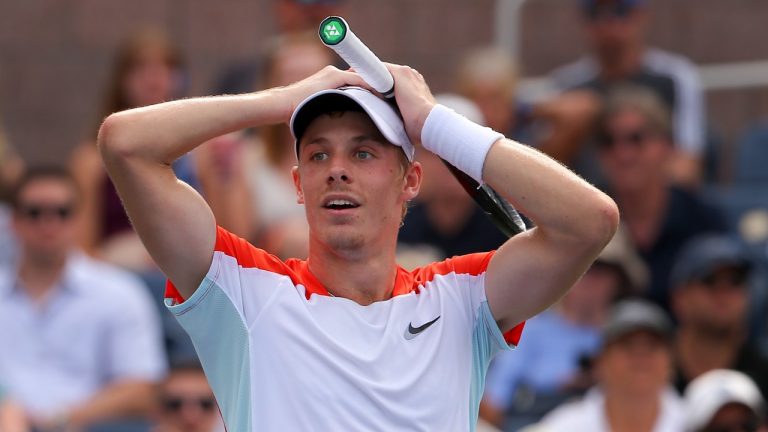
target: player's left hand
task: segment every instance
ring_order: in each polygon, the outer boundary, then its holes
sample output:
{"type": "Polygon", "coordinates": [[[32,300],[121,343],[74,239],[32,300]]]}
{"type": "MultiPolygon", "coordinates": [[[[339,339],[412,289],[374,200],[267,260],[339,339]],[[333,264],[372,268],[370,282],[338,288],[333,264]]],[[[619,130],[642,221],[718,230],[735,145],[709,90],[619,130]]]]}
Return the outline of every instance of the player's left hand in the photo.
{"type": "Polygon", "coordinates": [[[400,111],[402,115],[406,131],[412,143],[417,144],[421,142],[421,132],[427,117],[435,104],[435,99],[422,75],[413,68],[407,66],[385,63],[394,79],[395,87],[395,97],[400,111]]]}

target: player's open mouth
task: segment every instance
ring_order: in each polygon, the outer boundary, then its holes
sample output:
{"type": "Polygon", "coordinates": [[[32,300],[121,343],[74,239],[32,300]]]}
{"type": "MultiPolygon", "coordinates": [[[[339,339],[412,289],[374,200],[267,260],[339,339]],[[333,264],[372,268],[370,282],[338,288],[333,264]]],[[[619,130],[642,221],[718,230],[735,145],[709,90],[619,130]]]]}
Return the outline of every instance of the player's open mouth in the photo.
{"type": "Polygon", "coordinates": [[[334,210],[341,210],[352,209],[356,208],[360,206],[359,204],[353,201],[346,199],[331,199],[326,201],[323,207],[327,209],[334,210]]]}

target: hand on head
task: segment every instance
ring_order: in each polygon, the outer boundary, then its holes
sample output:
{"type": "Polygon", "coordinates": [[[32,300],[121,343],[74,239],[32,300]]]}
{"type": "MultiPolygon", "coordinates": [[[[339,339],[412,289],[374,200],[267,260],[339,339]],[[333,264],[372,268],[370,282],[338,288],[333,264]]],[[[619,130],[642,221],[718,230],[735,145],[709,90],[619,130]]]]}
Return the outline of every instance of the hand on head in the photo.
{"type": "Polygon", "coordinates": [[[395,97],[404,122],[405,129],[412,143],[416,144],[421,142],[421,131],[428,115],[436,103],[435,99],[422,75],[414,69],[407,66],[386,63],[387,67],[393,76],[395,83],[395,97]]]}
{"type": "MultiPolygon", "coordinates": [[[[395,95],[404,123],[406,131],[412,143],[416,144],[421,141],[421,130],[428,115],[435,103],[435,99],[423,77],[420,73],[411,67],[386,63],[387,67],[393,76],[395,83],[395,95]]],[[[333,66],[328,66],[309,77],[283,88],[288,104],[283,116],[286,123],[290,120],[291,115],[299,103],[312,94],[322,90],[336,88],[344,86],[359,86],[376,93],[353,69],[343,71],[333,66]]]]}
{"type": "Polygon", "coordinates": [[[287,104],[282,116],[285,123],[289,123],[292,114],[297,106],[305,99],[309,96],[319,91],[347,86],[356,86],[365,88],[374,91],[363,79],[360,75],[351,70],[343,71],[333,66],[329,65],[307,78],[282,88],[286,99],[287,104]]]}

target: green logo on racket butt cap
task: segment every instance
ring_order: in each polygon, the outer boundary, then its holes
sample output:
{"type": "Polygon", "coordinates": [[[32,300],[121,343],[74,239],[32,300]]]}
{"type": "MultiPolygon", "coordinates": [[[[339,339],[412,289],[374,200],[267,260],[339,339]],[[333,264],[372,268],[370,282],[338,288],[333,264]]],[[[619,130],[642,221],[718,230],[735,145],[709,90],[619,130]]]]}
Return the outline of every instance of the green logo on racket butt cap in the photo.
{"type": "Polygon", "coordinates": [[[347,24],[343,18],[336,16],[332,16],[323,20],[320,25],[319,31],[319,35],[323,43],[327,45],[335,45],[343,41],[346,36],[348,29],[347,24]]]}

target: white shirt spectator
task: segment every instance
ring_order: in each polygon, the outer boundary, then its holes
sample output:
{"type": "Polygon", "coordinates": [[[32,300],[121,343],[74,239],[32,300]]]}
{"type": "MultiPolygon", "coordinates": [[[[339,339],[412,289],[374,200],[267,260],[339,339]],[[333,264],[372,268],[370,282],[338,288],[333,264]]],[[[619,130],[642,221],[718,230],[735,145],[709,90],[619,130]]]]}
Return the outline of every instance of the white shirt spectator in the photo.
{"type": "Polygon", "coordinates": [[[139,280],[130,274],[79,254],[73,254],[68,260],[61,279],[43,302],[33,302],[23,289],[13,269],[9,268],[0,271],[0,377],[8,392],[31,414],[44,416],[56,414],[88,399],[112,381],[123,379],[136,379],[157,380],[164,375],[166,368],[158,316],[146,289],[139,280]]]}
{"type": "MultiPolygon", "coordinates": [[[[605,414],[604,403],[604,396],[598,388],[592,388],[581,400],[563,405],[550,413],[539,423],[524,429],[524,432],[610,432],[608,421],[605,414]]],[[[685,417],[682,399],[669,387],[660,394],[661,402],[661,409],[660,414],[651,432],[679,432],[683,431],[685,417]]]]}

